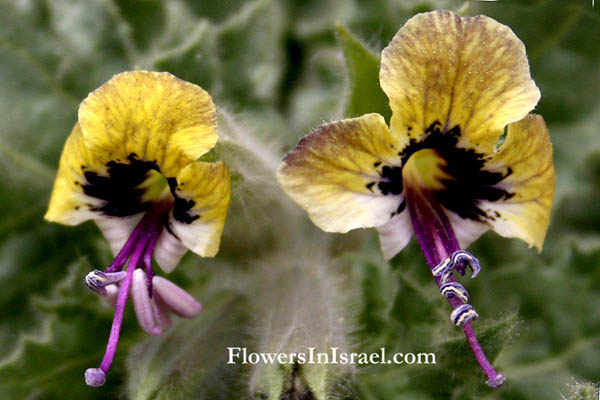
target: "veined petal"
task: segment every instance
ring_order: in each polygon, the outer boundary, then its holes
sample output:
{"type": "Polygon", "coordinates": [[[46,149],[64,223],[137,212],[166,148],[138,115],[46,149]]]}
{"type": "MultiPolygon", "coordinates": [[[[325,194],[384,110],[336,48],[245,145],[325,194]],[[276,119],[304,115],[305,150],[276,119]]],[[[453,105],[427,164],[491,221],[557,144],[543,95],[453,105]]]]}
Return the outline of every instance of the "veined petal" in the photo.
{"type": "Polygon", "coordinates": [[[104,170],[103,166],[97,161],[84,145],[82,133],[79,124],[76,124],[66,142],[60,159],[58,172],[54,184],[48,209],[45,215],[46,220],[68,225],[76,225],[97,216],[91,209],[101,206],[101,200],[90,197],[84,193],[83,186],[86,182],[82,165],[99,170],[104,170]]]}
{"type": "Polygon", "coordinates": [[[411,222],[409,213],[405,210],[393,217],[388,223],[376,228],[379,234],[380,246],[385,259],[390,259],[403,249],[408,243],[414,232],[411,222]]]}
{"type": "Polygon", "coordinates": [[[512,195],[497,202],[485,202],[480,207],[493,217],[489,222],[493,229],[501,235],[507,237],[514,237],[524,240],[530,247],[534,246],[541,251],[549,221],[553,198],[556,178],[553,163],[553,155],[552,146],[544,120],[541,116],[531,114],[520,121],[509,125],[506,140],[495,155],[485,165],[486,170],[509,171],[506,177],[496,185],[512,195]]]}
{"type": "Polygon", "coordinates": [[[217,254],[223,229],[230,197],[230,183],[228,167],[222,162],[213,163],[196,162],[185,167],[177,176],[176,180],[170,180],[171,189],[175,199],[174,207],[169,220],[169,227],[174,236],[185,246],[192,251],[204,257],[211,257],[217,254]]]}
{"type": "Polygon", "coordinates": [[[488,222],[465,218],[462,217],[450,210],[444,208],[444,211],[447,216],[455,235],[461,249],[465,249],[476,240],[484,233],[491,228],[490,224],[488,222]]]}
{"type": "Polygon", "coordinates": [[[168,229],[163,229],[156,243],[154,251],[154,258],[157,263],[165,273],[169,273],[173,271],[187,251],[189,249],[176,237],[168,229]]]}
{"type": "Polygon", "coordinates": [[[277,172],[277,178],[281,187],[295,202],[308,211],[309,216],[314,223],[325,231],[343,233],[356,228],[373,227],[385,224],[396,214],[402,201],[401,188],[388,188],[383,186],[387,180],[384,175],[400,162],[397,151],[399,145],[388,129],[383,118],[377,114],[368,114],[360,117],[322,125],[299,142],[298,146],[285,157],[277,172]]]}
{"type": "Polygon", "coordinates": [[[127,217],[121,217],[101,216],[95,215],[94,218],[96,223],[109,243],[111,250],[114,255],[117,255],[120,250],[126,242],[137,225],[143,216],[141,213],[127,217]]]}
{"type": "Polygon", "coordinates": [[[415,15],[405,24],[382,53],[380,80],[381,86],[389,98],[392,111],[391,130],[396,135],[420,139],[428,128],[437,122],[445,131],[456,127],[460,128],[459,146],[473,149],[482,154],[491,153],[498,138],[507,124],[521,119],[538,103],[540,92],[531,78],[524,45],[508,27],[484,16],[468,17],[464,18],[448,11],[437,11],[415,15]]]}
{"type": "Polygon", "coordinates": [[[105,164],[112,161],[123,162],[133,155],[138,159],[155,163],[163,174],[168,177],[173,177],[185,166],[213,148],[217,140],[215,107],[208,93],[196,85],[181,80],[170,74],[145,71],[132,71],[116,75],[87,97],[81,104],[79,110],[79,121],[87,148],[92,152],[105,164]]]}

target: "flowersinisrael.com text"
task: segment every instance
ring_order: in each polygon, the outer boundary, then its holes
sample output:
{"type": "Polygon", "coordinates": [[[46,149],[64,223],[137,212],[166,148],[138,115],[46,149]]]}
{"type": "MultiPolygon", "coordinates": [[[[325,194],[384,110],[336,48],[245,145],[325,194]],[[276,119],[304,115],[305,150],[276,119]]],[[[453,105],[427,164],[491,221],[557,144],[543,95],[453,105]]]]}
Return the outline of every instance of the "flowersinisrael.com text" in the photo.
{"type": "Polygon", "coordinates": [[[374,364],[437,364],[436,355],[433,353],[395,353],[388,355],[385,348],[380,348],[379,352],[369,353],[354,353],[342,352],[336,347],[331,347],[328,352],[317,352],[316,348],[312,347],[308,347],[306,352],[276,353],[266,353],[248,352],[246,347],[228,347],[228,364],[257,364],[261,363],[268,364],[341,364],[355,364],[359,365],[374,364]]]}

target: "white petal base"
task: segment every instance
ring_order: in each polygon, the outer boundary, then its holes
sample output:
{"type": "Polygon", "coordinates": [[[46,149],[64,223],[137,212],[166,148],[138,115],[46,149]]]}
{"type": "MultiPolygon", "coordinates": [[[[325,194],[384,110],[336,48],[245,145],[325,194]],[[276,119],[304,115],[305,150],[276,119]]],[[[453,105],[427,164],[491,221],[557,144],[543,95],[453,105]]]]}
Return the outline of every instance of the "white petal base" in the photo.
{"type": "Polygon", "coordinates": [[[174,270],[177,265],[188,249],[174,236],[166,229],[163,230],[158,239],[154,251],[154,258],[159,266],[165,273],[169,273],[174,270]]]}
{"type": "Polygon", "coordinates": [[[144,215],[144,213],[140,213],[133,216],[125,217],[96,216],[95,221],[98,226],[109,243],[112,253],[116,256],[128,239],[136,226],[144,215]]]}
{"type": "Polygon", "coordinates": [[[450,222],[460,248],[465,249],[485,232],[490,229],[490,225],[487,223],[463,218],[451,211],[444,209],[445,212],[450,222]]]}
{"type": "Polygon", "coordinates": [[[409,214],[406,210],[392,218],[389,222],[376,228],[379,234],[380,245],[385,259],[390,259],[403,249],[408,243],[414,232],[411,223],[409,214]]]}

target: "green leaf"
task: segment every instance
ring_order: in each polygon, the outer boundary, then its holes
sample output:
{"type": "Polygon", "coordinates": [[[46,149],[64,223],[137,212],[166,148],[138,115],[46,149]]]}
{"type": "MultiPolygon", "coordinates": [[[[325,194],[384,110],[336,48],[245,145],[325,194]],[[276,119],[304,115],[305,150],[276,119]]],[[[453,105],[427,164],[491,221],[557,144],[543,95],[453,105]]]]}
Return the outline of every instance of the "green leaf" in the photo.
{"type": "MultiPolygon", "coordinates": [[[[84,371],[90,367],[96,367],[101,361],[111,322],[112,314],[110,307],[87,289],[81,279],[90,268],[88,263],[82,260],[71,265],[66,276],[62,281],[56,282],[49,296],[45,297],[37,297],[32,300],[35,311],[29,314],[29,325],[40,325],[33,332],[23,326],[24,333],[19,336],[11,354],[0,363],[0,391],[4,398],[104,398],[107,393],[114,393],[120,381],[118,369],[111,371],[111,376],[102,392],[87,386],[84,381],[84,371]]],[[[131,322],[125,324],[124,330],[131,328],[131,322]]],[[[120,351],[126,350],[127,345],[121,344],[120,351]]]]}
{"type": "MultiPolygon", "coordinates": [[[[441,398],[468,398],[494,390],[486,386],[487,378],[480,369],[465,337],[458,329],[454,329],[457,333],[453,337],[434,344],[430,351],[436,354],[437,365],[424,365],[410,370],[409,374],[415,377],[420,377],[411,386],[419,388],[441,398]],[[438,382],[435,388],[428,387],[430,382],[438,382]]],[[[493,364],[497,357],[505,346],[508,340],[513,336],[517,322],[517,314],[512,314],[496,321],[475,321],[473,325],[479,341],[489,361],[493,364]]]]}
{"type": "Polygon", "coordinates": [[[421,1],[269,0],[240,1],[150,0],[0,0],[0,113],[3,122],[0,131],[0,269],[0,393],[2,398],[236,398],[254,395],[275,398],[310,391],[315,397],[429,399],[453,398],[518,399],[550,399],[586,396],[598,381],[600,330],[600,211],[596,205],[600,192],[598,127],[600,123],[598,64],[600,60],[600,6],[589,1],[538,0],[489,2],[436,0],[421,1]],[[388,100],[379,85],[379,52],[413,13],[437,9],[458,9],[465,15],[486,14],[509,26],[526,43],[532,75],[543,95],[535,112],[545,116],[553,142],[558,183],[551,225],[541,256],[521,243],[489,232],[469,248],[481,261],[484,268],[476,280],[461,278],[481,318],[473,324],[487,353],[509,380],[499,391],[487,388],[459,330],[449,323],[449,305],[440,295],[416,243],[412,243],[388,264],[382,260],[375,231],[363,230],[338,236],[319,232],[302,211],[280,191],[273,175],[283,156],[301,136],[320,123],[375,111],[389,118],[388,100]],[[232,173],[232,199],[219,256],[206,260],[189,253],[171,278],[205,302],[204,316],[180,322],[165,337],[146,338],[129,307],[115,363],[105,387],[92,389],[83,385],[83,370],[100,362],[110,327],[111,310],[85,288],[81,280],[89,269],[109,265],[111,253],[93,222],[67,228],[42,221],[63,145],[76,120],[79,101],[116,73],[137,68],[167,70],[210,91],[219,110],[220,145],[206,159],[226,161],[232,173]],[[350,351],[431,352],[437,354],[439,365],[358,366],[347,373],[326,365],[250,367],[224,363],[227,344],[271,352],[301,341],[327,347],[327,332],[350,351]],[[333,330],[341,316],[345,329],[333,330]],[[302,330],[318,323],[326,328],[302,330]]]}
{"type": "Polygon", "coordinates": [[[524,5],[517,1],[499,8],[485,2],[476,2],[473,12],[486,14],[510,26],[527,47],[533,77],[541,88],[542,97],[536,111],[544,116],[547,121],[572,122],[591,113],[598,104],[599,98],[595,95],[600,89],[600,81],[597,77],[597,66],[600,61],[600,55],[597,50],[600,39],[600,19],[598,13],[598,6],[592,7],[592,2],[581,1],[575,2],[551,1],[546,0],[524,5]],[[529,21],[538,21],[534,25],[529,21]]]}
{"type": "Polygon", "coordinates": [[[568,400],[597,400],[598,386],[599,385],[590,383],[582,383],[576,382],[571,384],[570,391],[567,395],[567,397],[562,397],[568,400]]]}
{"type": "Polygon", "coordinates": [[[345,114],[348,117],[355,117],[370,113],[378,113],[383,116],[389,122],[391,115],[387,97],[379,85],[380,58],[370,50],[358,39],[342,25],[337,25],[336,30],[341,47],[344,53],[348,75],[349,91],[348,98],[346,103],[345,114]]]}
{"type": "Polygon", "coordinates": [[[245,4],[238,12],[232,15],[219,26],[218,37],[218,45],[220,59],[219,68],[220,80],[225,84],[220,88],[223,92],[223,96],[230,101],[250,107],[266,102],[273,101],[277,93],[277,83],[281,77],[283,56],[279,43],[282,37],[284,16],[279,2],[271,0],[254,0],[245,4]]]}
{"type": "Polygon", "coordinates": [[[276,271],[264,271],[262,266],[255,269],[264,279],[252,290],[263,295],[252,299],[255,318],[261,324],[256,328],[260,340],[256,351],[263,353],[305,354],[307,362],[281,364],[277,363],[259,364],[253,366],[251,380],[254,395],[264,394],[269,399],[280,399],[289,389],[288,395],[309,391],[315,399],[324,400],[339,393],[334,384],[349,374],[349,366],[342,364],[309,362],[311,349],[315,353],[330,353],[330,348],[335,347],[340,352],[349,352],[346,340],[348,334],[347,313],[343,306],[347,301],[347,294],[342,291],[333,273],[332,262],[325,254],[304,254],[301,258],[298,249],[289,249],[283,253],[272,255],[273,264],[278,266],[276,271]]]}
{"type": "Polygon", "coordinates": [[[242,397],[247,390],[242,378],[247,372],[245,367],[240,363],[228,365],[229,347],[249,347],[247,332],[243,327],[249,323],[247,303],[242,297],[233,293],[222,292],[212,294],[204,305],[204,313],[194,319],[178,321],[165,335],[158,337],[150,337],[133,347],[127,360],[127,391],[130,398],[135,399],[198,398],[222,398],[223,396],[242,397]]]}

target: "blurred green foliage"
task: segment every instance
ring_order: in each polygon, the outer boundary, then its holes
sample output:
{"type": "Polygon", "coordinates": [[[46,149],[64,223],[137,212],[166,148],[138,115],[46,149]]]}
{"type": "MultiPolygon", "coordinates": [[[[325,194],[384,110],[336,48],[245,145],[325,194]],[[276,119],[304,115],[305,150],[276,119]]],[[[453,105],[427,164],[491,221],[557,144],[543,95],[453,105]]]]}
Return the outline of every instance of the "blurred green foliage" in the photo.
{"type": "Polygon", "coordinates": [[[0,182],[0,309],[0,397],[4,399],[105,398],[278,398],[300,374],[303,387],[318,398],[377,399],[550,399],[588,395],[600,377],[600,142],[600,3],[593,8],[591,0],[466,1],[380,0],[252,0],[206,1],[184,0],[0,0],[0,182]],[[488,389],[462,335],[448,321],[448,306],[439,294],[415,242],[388,263],[382,260],[374,231],[330,236],[319,231],[279,190],[272,174],[282,156],[300,137],[321,122],[369,112],[390,113],[377,82],[379,52],[412,14],[433,9],[450,9],[469,15],[486,14],[511,27],[527,46],[533,76],[543,95],[536,111],[544,116],[553,139],[558,183],[551,226],[541,255],[519,242],[488,233],[469,248],[485,266],[478,278],[466,284],[480,317],[474,326],[488,355],[509,379],[503,389],[488,389]],[[109,248],[92,222],[73,228],[47,224],[42,220],[63,144],[77,118],[78,103],[90,92],[118,72],[139,68],[165,70],[208,89],[220,110],[221,143],[210,157],[226,159],[235,177],[232,202],[221,252],[214,260],[187,255],[171,277],[203,301],[206,311],[196,319],[180,322],[164,337],[148,338],[139,330],[132,311],[128,308],[116,362],[104,387],[96,389],[85,387],[82,371],[100,362],[112,316],[109,308],[84,287],[82,279],[88,270],[110,263],[109,248]],[[226,346],[246,347],[255,351],[281,351],[311,340],[314,346],[340,345],[349,351],[434,352],[439,364],[415,366],[371,365],[351,370],[334,367],[282,369],[226,364],[226,346]],[[277,334],[284,331],[291,333],[285,341],[277,334]]]}

